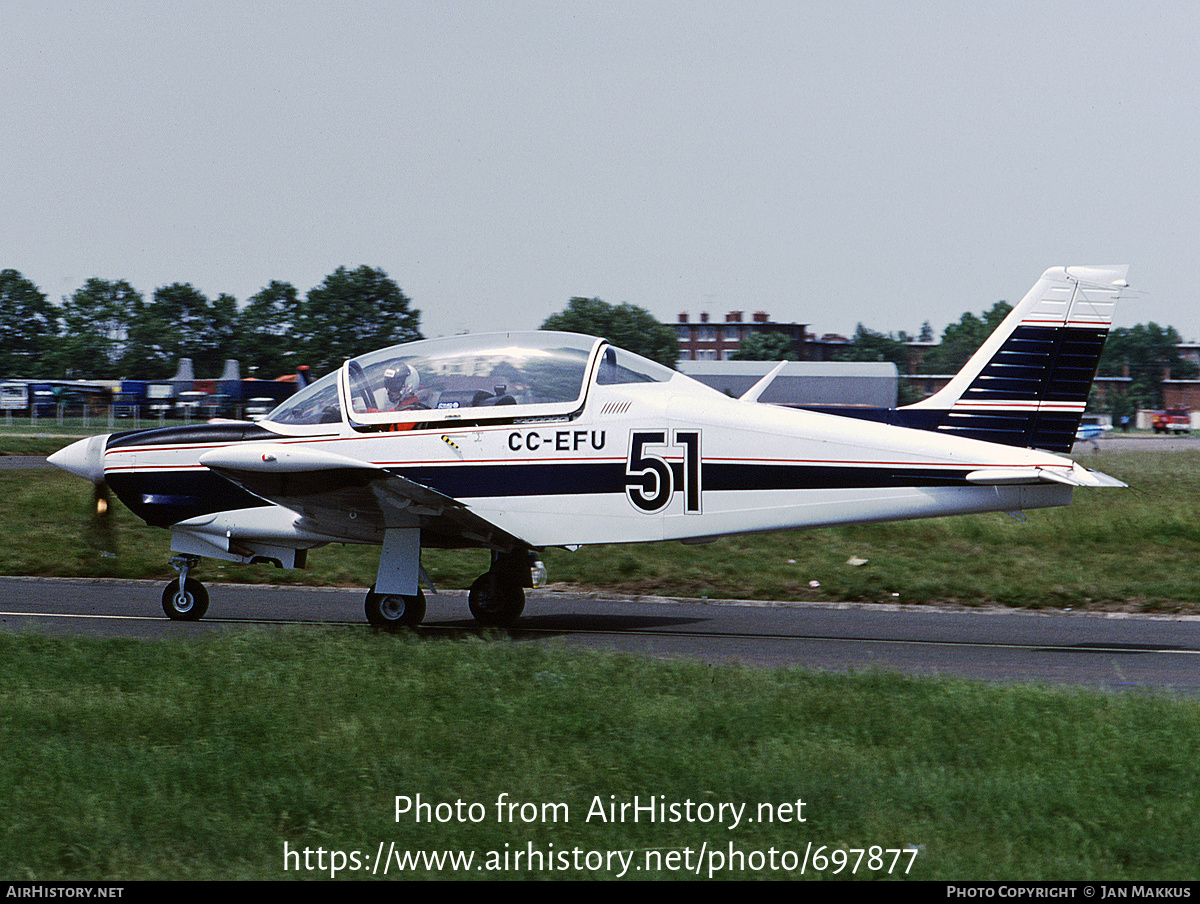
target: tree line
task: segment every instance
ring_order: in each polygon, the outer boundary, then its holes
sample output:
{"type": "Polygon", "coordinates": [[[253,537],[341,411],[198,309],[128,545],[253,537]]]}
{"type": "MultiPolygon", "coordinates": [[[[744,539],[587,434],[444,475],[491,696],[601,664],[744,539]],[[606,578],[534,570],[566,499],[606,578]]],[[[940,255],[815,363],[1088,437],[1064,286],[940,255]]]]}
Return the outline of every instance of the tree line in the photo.
{"type": "Polygon", "coordinates": [[[419,312],[385,271],[364,265],[353,270],[341,266],[302,296],[290,282],[273,281],[249,299],[242,309],[228,293],[210,299],[191,284],[176,283],[158,288],[148,300],[125,280],[90,279],[60,304],[52,303],[33,283],[13,268],[0,271],[0,378],[170,379],[182,358],[192,358],[196,378],[219,378],[227,359],[239,360],[242,375],[272,379],[307,364],[316,377],[340,365],[343,360],[369,350],[420,338],[419,312]]]}
{"type": "MultiPolygon", "coordinates": [[[[190,284],[176,283],[157,289],[149,301],[126,281],[92,278],[57,306],[15,269],[0,270],[0,377],[166,379],[174,374],[180,358],[191,358],[198,378],[216,378],[228,359],[239,360],[243,375],[271,379],[307,364],[317,377],[359,353],[420,338],[419,312],[385,271],[364,265],[352,270],[341,266],[302,297],[293,284],[273,280],[239,309],[236,299],[224,293],[211,300],[190,284]]],[[[1162,408],[1162,378],[1195,379],[1200,368],[1181,357],[1178,331],[1152,323],[1110,330],[1098,370],[1101,376],[1130,378],[1128,393],[1107,404],[1117,416],[1141,408],[1162,408]]],[[[836,355],[840,360],[889,361],[908,374],[913,342],[929,343],[914,371],[920,374],[955,374],[1012,309],[1004,300],[977,315],[969,311],[945,328],[938,344],[927,321],[916,335],[873,331],[859,322],[851,342],[836,355]]],[[[574,297],[561,312],[546,319],[540,327],[604,336],[617,345],[673,367],[679,355],[676,333],[644,309],[630,304],[611,305],[598,298],[574,297]]],[[[732,357],[743,360],[786,360],[798,357],[787,339],[779,334],[756,333],[747,338],[732,357]]]]}
{"type": "MultiPolygon", "coordinates": [[[[1103,403],[1091,399],[1088,410],[1111,412],[1114,416],[1131,415],[1139,409],[1163,408],[1163,379],[1195,379],[1200,371],[1196,363],[1183,358],[1180,347],[1182,340],[1176,328],[1151,323],[1109,329],[1097,371],[1099,376],[1129,378],[1127,392],[1106,398],[1103,403]]],[[[1011,304],[1000,300],[992,308],[977,315],[967,312],[945,328],[940,343],[927,349],[913,371],[918,374],[952,374],[957,372],[1011,311],[1011,304]]],[[[889,361],[896,364],[901,374],[909,372],[912,336],[904,332],[886,334],[870,330],[859,323],[850,345],[841,355],[842,360],[889,361]]],[[[922,328],[920,341],[929,342],[934,334],[927,322],[922,328]]]]}

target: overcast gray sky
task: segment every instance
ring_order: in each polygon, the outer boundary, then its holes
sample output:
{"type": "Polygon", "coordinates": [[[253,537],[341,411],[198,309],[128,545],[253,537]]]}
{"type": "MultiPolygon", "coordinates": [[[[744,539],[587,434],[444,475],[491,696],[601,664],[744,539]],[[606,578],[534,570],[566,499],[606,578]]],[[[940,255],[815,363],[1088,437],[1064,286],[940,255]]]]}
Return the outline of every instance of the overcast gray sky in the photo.
{"type": "Polygon", "coordinates": [[[935,329],[1001,299],[1016,302],[1048,265],[1128,263],[1135,293],[1117,314],[1118,326],[1155,321],[1200,341],[1200,306],[1190,271],[1200,256],[1200,21],[1194,4],[1133,2],[704,2],[700,0],[560,2],[64,2],[0,0],[0,267],[18,269],[55,300],[93,276],[128,280],[149,298],[157,286],[188,281],[212,298],[225,291],[244,301],[275,278],[306,292],[339,265],[384,268],[421,311],[425,335],[535,328],[576,294],[639,305],[670,322],[681,312],[769,311],[773,319],[849,335],[858,321],[881,331],[935,329]]]}

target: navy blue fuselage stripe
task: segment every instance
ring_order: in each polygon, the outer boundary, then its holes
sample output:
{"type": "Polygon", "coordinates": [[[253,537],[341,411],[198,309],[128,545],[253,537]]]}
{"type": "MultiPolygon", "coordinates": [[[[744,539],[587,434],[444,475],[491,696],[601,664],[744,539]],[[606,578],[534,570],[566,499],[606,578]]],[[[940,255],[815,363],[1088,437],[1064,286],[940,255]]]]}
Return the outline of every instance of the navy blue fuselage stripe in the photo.
{"type": "MultiPolygon", "coordinates": [[[[395,473],[454,498],[545,495],[582,495],[624,492],[627,480],[624,463],[547,463],[438,468],[395,468],[395,473]]],[[[944,485],[962,485],[965,469],[900,468],[893,466],[848,467],[839,465],[778,464],[702,462],[704,492],[729,491],[944,485]]],[[[671,461],[675,488],[683,486],[683,464],[671,461]]]]}
{"type": "Polygon", "coordinates": [[[188,472],[121,472],[108,474],[106,482],[119,499],[138,516],[153,526],[168,526],[182,520],[221,511],[260,506],[270,504],[208,470],[188,472]]]}
{"type": "MultiPolygon", "coordinates": [[[[503,464],[481,466],[395,467],[388,471],[455,498],[483,498],[501,496],[577,496],[601,494],[624,494],[627,480],[624,463],[623,462],[503,464]]],[[[915,486],[965,486],[964,476],[968,468],[908,468],[890,465],[850,467],[828,464],[703,462],[704,492],[723,491],[875,488],[915,486]]],[[[211,471],[169,472],[118,472],[109,476],[109,485],[126,506],[152,525],[164,526],[189,518],[220,511],[268,504],[211,471]]],[[[683,487],[682,462],[671,462],[675,487],[683,487]]],[[[360,485],[367,472],[347,469],[349,485],[360,485]]],[[[335,492],[339,487],[309,480],[314,492],[335,492]]]]}
{"type": "Polygon", "coordinates": [[[280,435],[256,424],[233,423],[229,424],[198,423],[193,425],[177,426],[128,431],[112,434],[106,445],[107,450],[132,447],[169,446],[214,443],[230,443],[279,439],[280,435]]]}

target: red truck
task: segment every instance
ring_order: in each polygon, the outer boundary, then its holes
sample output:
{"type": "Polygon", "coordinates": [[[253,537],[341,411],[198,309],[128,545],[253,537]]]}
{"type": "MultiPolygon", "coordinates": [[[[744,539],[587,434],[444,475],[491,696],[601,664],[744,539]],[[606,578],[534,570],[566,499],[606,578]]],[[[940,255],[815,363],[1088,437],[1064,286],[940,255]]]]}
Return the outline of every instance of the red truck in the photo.
{"type": "Polygon", "coordinates": [[[1171,408],[1155,412],[1152,421],[1152,425],[1155,433],[1173,433],[1178,434],[1191,432],[1191,417],[1189,409],[1171,408]]]}

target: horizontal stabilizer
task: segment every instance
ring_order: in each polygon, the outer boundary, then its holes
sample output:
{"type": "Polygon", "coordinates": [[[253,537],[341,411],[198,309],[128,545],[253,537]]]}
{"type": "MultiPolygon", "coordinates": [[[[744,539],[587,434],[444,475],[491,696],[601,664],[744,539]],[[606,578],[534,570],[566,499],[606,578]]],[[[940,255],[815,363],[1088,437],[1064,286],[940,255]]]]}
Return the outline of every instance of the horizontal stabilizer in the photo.
{"type": "Polygon", "coordinates": [[[1126,487],[1126,483],[1099,472],[1091,471],[1076,464],[1072,467],[998,468],[985,468],[968,473],[965,478],[968,483],[986,486],[1029,485],[1044,483],[1057,483],[1070,486],[1089,487],[1126,487]]]}

